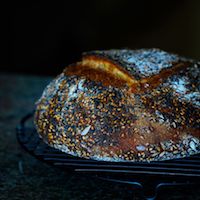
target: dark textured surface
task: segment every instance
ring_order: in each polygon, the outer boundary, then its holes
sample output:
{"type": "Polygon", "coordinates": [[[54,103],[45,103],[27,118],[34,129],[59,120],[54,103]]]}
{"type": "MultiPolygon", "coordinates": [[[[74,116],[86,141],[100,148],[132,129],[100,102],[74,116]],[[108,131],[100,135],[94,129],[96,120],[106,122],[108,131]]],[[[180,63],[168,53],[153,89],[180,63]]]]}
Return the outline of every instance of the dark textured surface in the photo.
{"type": "MultiPolygon", "coordinates": [[[[127,189],[127,187],[98,180],[88,177],[83,177],[79,175],[65,173],[51,167],[37,160],[21,149],[17,142],[15,134],[15,128],[23,116],[34,108],[34,103],[41,94],[42,91],[51,78],[47,77],[26,76],[20,75],[14,75],[0,74],[0,156],[0,200],[9,199],[32,199],[36,200],[43,199],[43,200],[50,199],[72,199],[76,200],[95,199],[132,199],[133,195],[132,191],[127,189]]],[[[161,194],[160,199],[176,200],[181,199],[191,199],[195,200],[200,199],[200,191],[196,189],[188,189],[187,191],[180,188],[177,190],[171,190],[161,194]]]]}

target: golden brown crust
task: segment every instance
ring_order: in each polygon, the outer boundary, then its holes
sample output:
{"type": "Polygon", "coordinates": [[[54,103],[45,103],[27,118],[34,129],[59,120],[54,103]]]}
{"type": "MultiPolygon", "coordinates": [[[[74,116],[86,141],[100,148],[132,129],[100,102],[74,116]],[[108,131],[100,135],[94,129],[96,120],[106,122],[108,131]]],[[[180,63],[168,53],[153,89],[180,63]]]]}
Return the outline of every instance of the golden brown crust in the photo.
{"type": "Polygon", "coordinates": [[[117,161],[157,161],[183,157],[200,152],[199,109],[199,81],[199,64],[186,59],[180,58],[162,51],[153,49],[155,50],[146,50],[134,51],[108,52],[99,53],[92,53],[83,58],[83,61],[69,67],[53,81],[47,87],[37,105],[35,116],[35,122],[38,132],[48,144],[65,152],[73,155],[100,160],[117,161]],[[143,76],[143,72],[137,72],[135,78],[131,67],[122,66],[115,54],[125,56],[125,53],[131,54],[134,60],[139,62],[138,67],[136,63],[132,63],[138,69],[142,68],[144,64],[149,64],[149,70],[161,63],[159,68],[148,73],[149,75],[143,76]],[[168,59],[166,63],[155,56],[160,56],[168,59]],[[142,81],[149,85],[141,85],[142,81]],[[141,57],[144,63],[139,63],[141,57]],[[133,85],[138,87],[133,91],[133,85]],[[105,59],[101,58],[105,55],[105,59]],[[114,73],[117,72],[119,76],[114,73]]]}
{"type": "Polygon", "coordinates": [[[116,87],[124,87],[126,84],[127,83],[126,80],[120,79],[121,78],[115,76],[111,73],[109,73],[105,71],[98,69],[94,69],[90,67],[86,66],[78,65],[75,64],[68,67],[64,70],[65,75],[70,76],[72,76],[73,75],[86,77],[88,79],[92,81],[99,82],[101,82],[104,86],[108,86],[110,85],[116,87]]]}

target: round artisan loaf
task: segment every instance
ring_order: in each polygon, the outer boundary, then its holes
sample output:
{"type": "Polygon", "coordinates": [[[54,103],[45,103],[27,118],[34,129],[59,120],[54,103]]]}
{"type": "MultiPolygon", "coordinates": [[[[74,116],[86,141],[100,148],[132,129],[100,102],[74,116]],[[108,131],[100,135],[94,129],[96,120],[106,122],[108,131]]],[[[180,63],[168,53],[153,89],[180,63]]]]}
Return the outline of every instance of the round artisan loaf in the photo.
{"type": "Polygon", "coordinates": [[[41,97],[36,104],[35,123],[38,133],[46,143],[55,148],[72,155],[76,156],[104,161],[158,161],[184,157],[195,154],[200,153],[200,95],[199,91],[200,87],[200,63],[195,61],[177,56],[158,49],[142,49],[140,50],[118,50],[96,51],[84,53],[81,61],[69,66],[46,87],[41,97]]]}

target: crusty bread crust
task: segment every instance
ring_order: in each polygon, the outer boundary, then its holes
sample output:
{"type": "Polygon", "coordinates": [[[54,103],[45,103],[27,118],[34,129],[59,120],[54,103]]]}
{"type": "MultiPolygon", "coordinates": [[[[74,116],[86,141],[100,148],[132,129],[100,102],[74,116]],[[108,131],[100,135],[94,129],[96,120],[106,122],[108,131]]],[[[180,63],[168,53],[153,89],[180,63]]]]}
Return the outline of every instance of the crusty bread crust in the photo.
{"type": "Polygon", "coordinates": [[[158,161],[185,157],[193,154],[200,153],[200,131],[199,127],[200,123],[200,97],[199,93],[200,83],[200,64],[194,61],[176,56],[157,49],[145,49],[141,50],[122,50],[96,51],[85,53],[81,62],[76,63],[68,67],[55,79],[47,86],[37,104],[35,115],[35,124],[38,132],[47,144],[67,153],[77,156],[99,160],[112,161],[158,161]]]}

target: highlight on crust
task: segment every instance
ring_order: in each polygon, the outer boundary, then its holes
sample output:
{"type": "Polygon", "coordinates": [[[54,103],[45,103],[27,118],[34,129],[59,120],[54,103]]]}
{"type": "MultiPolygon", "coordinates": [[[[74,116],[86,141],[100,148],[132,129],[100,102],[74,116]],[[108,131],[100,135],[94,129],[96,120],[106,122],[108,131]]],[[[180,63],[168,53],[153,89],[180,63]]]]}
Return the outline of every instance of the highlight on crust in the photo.
{"type": "Polygon", "coordinates": [[[103,58],[98,56],[92,55],[85,55],[87,56],[83,56],[82,61],[71,65],[72,66],[66,67],[65,71],[66,75],[75,75],[84,76],[93,80],[99,81],[106,85],[110,85],[119,87],[125,85],[129,87],[131,92],[143,92],[147,89],[151,89],[157,86],[161,83],[163,79],[165,79],[171,75],[176,73],[184,68],[190,67],[190,63],[187,61],[180,63],[172,63],[172,67],[168,69],[161,69],[159,73],[151,76],[142,78],[138,80],[136,80],[136,78],[130,74],[130,72],[123,68],[120,64],[115,61],[110,60],[107,58],[103,58]]]}

